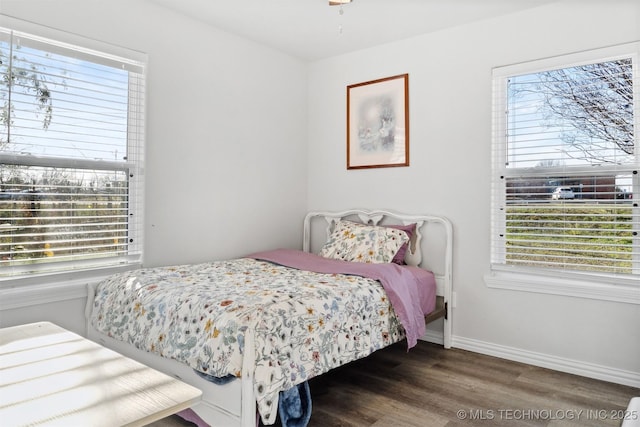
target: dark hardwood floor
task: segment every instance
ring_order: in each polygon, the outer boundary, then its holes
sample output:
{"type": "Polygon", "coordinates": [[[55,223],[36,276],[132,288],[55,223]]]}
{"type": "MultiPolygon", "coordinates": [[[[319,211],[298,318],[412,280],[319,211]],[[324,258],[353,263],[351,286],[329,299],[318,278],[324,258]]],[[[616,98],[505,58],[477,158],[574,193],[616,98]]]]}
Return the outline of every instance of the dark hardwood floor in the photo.
{"type": "Polygon", "coordinates": [[[595,380],[457,349],[446,350],[440,346],[420,341],[417,346],[407,353],[405,342],[378,352],[367,358],[315,379],[310,383],[313,400],[313,411],[309,427],[346,426],[389,426],[444,427],[485,425],[492,426],[619,426],[618,411],[624,411],[631,397],[640,395],[640,389],[595,380]]]}
{"type": "MultiPolygon", "coordinates": [[[[313,409],[309,427],[366,427],[408,426],[423,427],[494,426],[620,426],[622,416],[631,397],[640,395],[640,389],[591,379],[457,349],[446,350],[441,346],[421,341],[408,353],[404,342],[379,351],[364,360],[357,361],[310,381],[313,409]]],[[[162,424],[163,420],[157,427],[179,424],[162,424]]]]}

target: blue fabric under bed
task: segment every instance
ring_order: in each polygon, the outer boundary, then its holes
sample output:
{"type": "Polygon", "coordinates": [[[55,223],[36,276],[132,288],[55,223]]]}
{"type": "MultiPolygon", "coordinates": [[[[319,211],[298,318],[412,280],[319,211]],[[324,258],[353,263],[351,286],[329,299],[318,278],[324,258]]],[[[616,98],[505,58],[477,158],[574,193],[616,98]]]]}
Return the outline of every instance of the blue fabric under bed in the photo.
{"type": "MultiPolygon", "coordinates": [[[[284,427],[306,427],[310,419],[312,407],[310,389],[307,381],[306,381],[280,393],[278,404],[278,412],[280,425],[284,427]]],[[[223,385],[237,379],[235,376],[229,375],[222,377],[216,377],[194,370],[199,376],[208,381],[218,385],[223,385]]],[[[257,425],[262,426],[261,420],[257,425]]]]}

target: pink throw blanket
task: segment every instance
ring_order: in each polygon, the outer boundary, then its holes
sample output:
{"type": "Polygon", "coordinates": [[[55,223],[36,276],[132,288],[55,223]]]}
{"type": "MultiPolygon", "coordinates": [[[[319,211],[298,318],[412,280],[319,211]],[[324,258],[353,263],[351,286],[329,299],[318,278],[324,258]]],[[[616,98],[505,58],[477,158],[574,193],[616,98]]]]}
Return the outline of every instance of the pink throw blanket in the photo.
{"type": "Polygon", "coordinates": [[[407,338],[408,348],[415,346],[418,338],[424,334],[426,329],[424,317],[435,308],[435,279],[432,273],[420,268],[408,266],[401,266],[393,263],[379,264],[360,263],[329,259],[313,254],[284,248],[251,254],[246,257],[271,262],[288,267],[321,273],[357,275],[379,281],[383,286],[404,329],[407,338]]]}

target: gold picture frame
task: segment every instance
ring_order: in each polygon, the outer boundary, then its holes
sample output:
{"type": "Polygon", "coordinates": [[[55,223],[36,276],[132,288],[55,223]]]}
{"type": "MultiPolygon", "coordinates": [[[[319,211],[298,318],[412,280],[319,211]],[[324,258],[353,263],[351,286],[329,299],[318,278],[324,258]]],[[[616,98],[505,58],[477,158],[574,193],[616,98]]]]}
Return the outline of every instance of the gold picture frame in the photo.
{"type": "Polygon", "coordinates": [[[409,110],[408,73],[347,86],[347,169],[358,169],[409,166],[409,110]]]}

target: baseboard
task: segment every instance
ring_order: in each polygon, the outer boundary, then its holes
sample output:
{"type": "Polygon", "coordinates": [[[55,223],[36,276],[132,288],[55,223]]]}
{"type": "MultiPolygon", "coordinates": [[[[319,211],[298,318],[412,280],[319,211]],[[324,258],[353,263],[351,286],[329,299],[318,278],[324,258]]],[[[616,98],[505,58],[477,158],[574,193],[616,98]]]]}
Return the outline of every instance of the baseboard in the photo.
{"type": "Polygon", "coordinates": [[[430,330],[427,330],[425,334],[420,338],[421,340],[425,341],[442,345],[444,345],[443,333],[441,332],[434,331],[430,330]]]}
{"type": "Polygon", "coordinates": [[[461,349],[505,359],[582,376],[619,384],[640,388],[640,373],[622,370],[601,365],[549,355],[491,343],[458,336],[454,336],[452,346],[461,349]]]}

